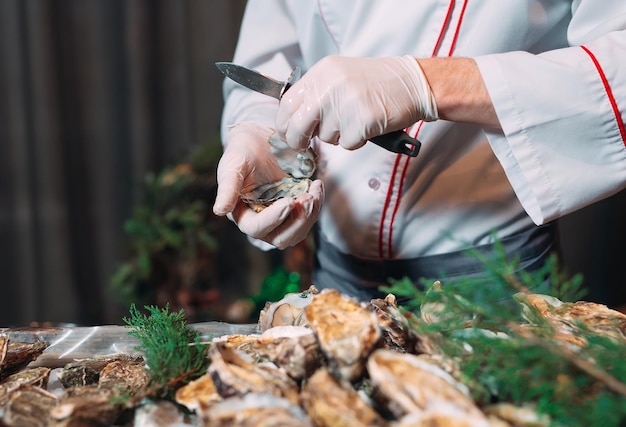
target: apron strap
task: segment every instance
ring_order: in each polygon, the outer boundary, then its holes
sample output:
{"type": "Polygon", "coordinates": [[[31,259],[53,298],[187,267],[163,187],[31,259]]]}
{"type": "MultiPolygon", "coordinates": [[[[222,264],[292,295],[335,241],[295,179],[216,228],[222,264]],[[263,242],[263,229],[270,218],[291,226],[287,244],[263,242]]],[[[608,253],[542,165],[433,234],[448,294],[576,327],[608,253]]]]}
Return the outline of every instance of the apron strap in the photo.
{"type": "MultiPolygon", "coordinates": [[[[407,277],[419,286],[419,279],[436,279],[446,283],[460,278],[479,277],[484,274],[485,268],[483,262],[468,254],[468,249],[448,253],[408,259],[372,259],[362,258],[340,252],[316,231],[315,236],[316,250],[312,281],[319,289],[332,288],[365,301],[384,296],[377,288],[384,285],[389,285],[389,279],[399,280],[407,277]]],[[[543,267],[550,254],[558,252],[557,223],[554,221],[548,224],[532,228],[521,233],[498,240],[503,248],[506,259],[519,258],[520,270],[535,271],[543,267]]],[[[486,244],[472,248],[488,259],[498,258],[494,251],[495,244],[486,244]]]]}

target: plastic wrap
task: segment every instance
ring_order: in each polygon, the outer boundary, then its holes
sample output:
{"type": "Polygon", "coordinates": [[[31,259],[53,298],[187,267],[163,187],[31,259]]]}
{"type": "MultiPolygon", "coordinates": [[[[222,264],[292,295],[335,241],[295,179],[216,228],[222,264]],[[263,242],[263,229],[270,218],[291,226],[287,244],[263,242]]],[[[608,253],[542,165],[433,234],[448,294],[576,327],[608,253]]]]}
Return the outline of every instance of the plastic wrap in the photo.
{"type": "MultiPolygon", "coordinates": [[[[46,350],[34,361],[29,366],[35,367],[42,366],[53,368],[61,367],[77,359],[96,358],[116,354],[141,355],[135,348],[140,344],[138,340],[129,334],[130,328],[125,326],[113,325],[101,325],[103,326],[81,327],[20,328],[10,328],[0,329],[0,333],[7,334],[11,341],[34,342],[39,339],[47,344],[46,350]]],[[[231,324],[220,322],[203,322],[189,325],[199,332],[203,340],[207,341],[220,336],[236,334],[253,334],[259,332],[257,324],[231,324]]]]}

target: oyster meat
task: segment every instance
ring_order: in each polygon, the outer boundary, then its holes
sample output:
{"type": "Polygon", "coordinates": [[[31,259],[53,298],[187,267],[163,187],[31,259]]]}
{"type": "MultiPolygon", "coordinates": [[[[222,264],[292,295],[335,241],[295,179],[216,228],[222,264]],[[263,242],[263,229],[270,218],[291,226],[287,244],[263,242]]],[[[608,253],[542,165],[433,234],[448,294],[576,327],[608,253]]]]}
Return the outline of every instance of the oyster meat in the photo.
{"type": "Polygon", "coordinates": [[[261,333],[273,327],[287,325],[303,326],[308,324],[306,317],[304,314],[304,308],[310,304],[313,299],[320,291],[312,284],[306,291],[295,293],[291,293],[286,295],[280,300],[276,302],[267,302],[259,315],[258,325],[261,333]]]}
{"type": "Polygon", "coordinates": [[[260,185],[251,190],[242,194],[240,198],[258,213],[277,200],[286,197],[291,197],[295,199],[300,195],[308,192],[312,181],[307,178],[300,178],[286,177],[279,181],[260,185]]]}

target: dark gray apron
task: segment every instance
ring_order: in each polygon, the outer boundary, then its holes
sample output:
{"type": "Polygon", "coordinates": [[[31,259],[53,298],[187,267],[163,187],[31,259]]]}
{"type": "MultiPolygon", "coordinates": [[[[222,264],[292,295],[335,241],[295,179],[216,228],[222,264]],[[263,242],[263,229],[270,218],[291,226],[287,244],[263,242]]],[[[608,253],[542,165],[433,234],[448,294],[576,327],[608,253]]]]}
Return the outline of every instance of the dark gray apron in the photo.
{"type": "MultiPolygon", "coordinates": [[[[315,233],[316,252],[312,280],[317,289],[332,288],[365,301],[386,296],[376,288],[389,285],[389,279],[399,280],[407,277],[419,287],[420,279],[440,280],[445,284],[460,278],[474,278],[484,276],[485,268],[483,262],[467,254],[467,249],[449,253],[409,259],[371,259],[359,258],[339,251],[317,233],[315,233]]],[[[536,271],[543,267],[550,254],[558,251],[557,226],[556,221],[542,226],[532,228],[525,232],[498,240],[503,246],[506,259],[519,258],[519,270],[536,271]]],[[[497,259],[493,243],[472,248],[489,259],[497,259]]]]}

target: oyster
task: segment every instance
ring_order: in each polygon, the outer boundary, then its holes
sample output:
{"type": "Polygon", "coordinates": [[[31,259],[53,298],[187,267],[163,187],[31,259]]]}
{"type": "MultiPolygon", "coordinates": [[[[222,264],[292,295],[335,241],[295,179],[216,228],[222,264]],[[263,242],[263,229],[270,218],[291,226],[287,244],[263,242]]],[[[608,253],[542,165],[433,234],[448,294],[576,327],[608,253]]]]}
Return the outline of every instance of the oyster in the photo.
{"type": "Polygon", "coordinates": [[[325,367],[317,370],[313,376],[307,380],[303,387],[302,394],[302,404],[317,427],[327,427],[344,426],[348,427],[371,426],[386,426],[387,422],[361,396],[347,381],[337,380],[325,367]]]}
{"type": "Polygon", "coordinates": [[[17,341],[11,341],[8,335],[4,334],[0,334],[0,381],[12,374],[21,370],[34,360],[47,348],[47,344],[42,341],[38,340],[32,343],[17,341]]]}
{"type": "Polygon", "coordinates": [[[398,308],[396,298],[393,294],[389,294],[383,299],[372,299],[370,303],[378,319],[379,324],[382,328],[384,347],[394,350],[404,352],[414,353],[418,344],[419,338],[411,328],[408,319],[398,308]]]}
{"type": "Polygon", "coordinates": [[[177,403],[184,406],[191,411],[195,411],[202,407],[206,407],[220,401],[222,399],[218,392],[214,382],[210,375],[205,374],[177,390],[175,394],[175,399],[177,403]]]}
{"type": "Polygon", "coordinates": [[[367,364],[368,371],[374,391],[375,398],[388,408],[389,412],[399,419],[409,414],[414,414],[431,419],[437,414],[437,416],[468,419],[472,420],[473,426],[488,425],[486,418],[469,395],[469,390],[441,368],[415,355],[396,352],[384,349],[377,349],[370,357],[367,364]]]}
{"type": "Polygon", "coordinates": [[[270,137],[269,141],[271,154],[275,157],[280,168],[290,176],[297,179],[310,178],[315,173],[318,162],[318,157],[316,152],[310,147],[303,151],[297,151],[293,149],[274,132],[270,137]]]}
{"type": "Polygon", "coordinates": [[[321,349],[327,360],[330,372],[338,378],[352,381],[358,379],[364,371],[365,362],[372,351],[380,345],[382,336],[376,315],[365,303],[360,303],[334,289],[324,289],[312,299],[311,303],[305,308],[305,314],[310,326],[314,330],[321,349]]]}
{"type": "Polygon", "coordinates": [[[297,384],[281,369],[271,363],[256,363],[245,353],[223,343],[219,342],[213,344],[209,350],[209,355],[211,362],[208,369],[208,373],[211,377],[219,394],[224,398],[232,396],[239,396],[249,393],[267,393],[286,399],[295,405],[299,405],[299,392],[297,384]]]}
{"type": "Polygon", "coordinates": [[[296,198],[300,195],[308,192],[312,181],[307,178],[300,178],[286,177],[279,181],[260,185],[247,192],[245,192],[241,195],[241,199],[257,212],[260,212],[272,203],[281,198],[288,197],[296,198]]]}
{"type": "Polygon", "coordinates": [[[420,413],[410,413],[391,425],[395,427],[438,426],[445,427],[512,427],[510,424],[496,420],[488,419],[482,416],[477,417],[471,416],[457,409],[451,408],[445,408],[445,410],[435,410],[431,409],[420,413]]]}
{"type": "Polygon", "coordinates": [[[14,426],[18,427],[27,426],[41,426],[43,427],[48,425],[48,415],[56,404],[57,400],[54,395],[37,386],[29,385],[23,385],[12,392],[4,409],[4,413],[1,420],[2,426],[14,426]]]}
{"type": "Polygon", "coordinates": [[[229,427],[235,425],[241,427],[271,427],[278,426],[301,427],[313,427],[312,422],[299,406],[295,406],[288,400],[271,394],[257,393],[251,393],[244,396],[231,397],[207,408],[203,408],[200,412],[201,425],[213,427],[229,427]]]}
{"type": "Polygon", "coordinates": [[[556,338],[582,347],[587,344],[578,332],[583,328],[598,335],[606,336],[626,343],[626,314],[611,309],[604,305],[596,303],[581,301],[570,303],[563,302],[556,298],[548,295],[518,293],[513,296],[522,306],[522,314],[530,323],[539,324],[547,320],[557,333],[556,338]]]}
{"type": "Polygon", "coordinates": [[[144,362],[141,358],[135,359],[119,360],[110,361],[100,372],[98,384],[99,387],[112,389],[119,393],[126,391],[131,392],[141,389],[148,385],[149,377],[144,362]]]}
{"type": "MultiPolygon", "coordinates": [[[[88,359],[82,359],[69,363],[61,370],[57,374],[60,382],[66,389],[75,386],[82,386],[99,383],[102,371],[112,362],[121,362],[128,365],[139,365],[143,366],[143,362],[141,357],[133,357],[122,354],[105,357],[88,359]]],[[[123,374],[121,379],[126,380],[123,374]]]]}
{"type": "Polygon", "coordinates": [[[12,374],[0,383],[0,406],[4,406],[9,398],[12,392],[25,385],[30,385],[43,388],[47,387],[48,380],[51,370],[48,368],[40,367],[38,368],[28,369],[12,374]]]}
{"type": "Polygon", "coordinates": [[[185,422],[185,416],[176,405],[169,401],[165,400],[160,400],[158,401],[151,401],[137,408],[135,412],[133,426],[136,427],[173,427],[192,426],[197,424],[189,424],[185,422]]]}
{"type": "Polygon", "coordinates": [[[311,183],[311,179],[317,167],[318,157],[314,150],[310,148],[302,152],[296,151],[291,148],[274,133],[270,137],[269,141],[271,154],[275,157],[278,165],[288,176],[277,182],[265,183],[257,186],[250,191],[246,191],[241,195],[241,199],[245,202],[254,210],[258,212],[262,210],[278,199],[286,197],[291,197],[296,198],[300,195],[308,192],[311,183]]]}
{"type": "Polygon", "coordinates": [[[237,335],[219,338],[228,344],[248,354],[256,362],[269,361],[281,368],[294,380],[299,381],[311,375],[321,364],[321,351],[312,330],[304,326],[289,326],[277,326],[269,329],[260,335],[237,335]]]}
{"type": "Polygon", "coordinates": [[[119,405],[115,405],[111,403],[111,398],[115,396],[115,391],[105,388],[100,388],[95,385],[86,385],[72,388],[68,390],[59,398],[58,405],[51,410],[50,415],[50,421],[49,425],[55,427],[78,426],[109,426],[113,425],[123,412],[123,408],[119,405]]]}
{"type": "Polygon", "coordinates": [[[547,427],[551,425],[551,420],[548,415],[537,412],[534,408],[526,406],[518,406],[508,403],[498,403],[496,404],[488,405],[483,408],[483,412],[491,419],[494,418],[511,424],[517,426],[547,427]]]}
{"type": "Polygon", "coordinates": [[[293,325],[297,326],[304,325],[308,323],[304,314],[304,308],[310,304],[312,300],[320,291],[312,284],[306,291],[295,293],[291,293],[286,295],[280,300],[276,302],[267,302],[259,315],[259,322],[258,320],[259,329],[263,332],[273,327],[285,325],[293,325]]]}

